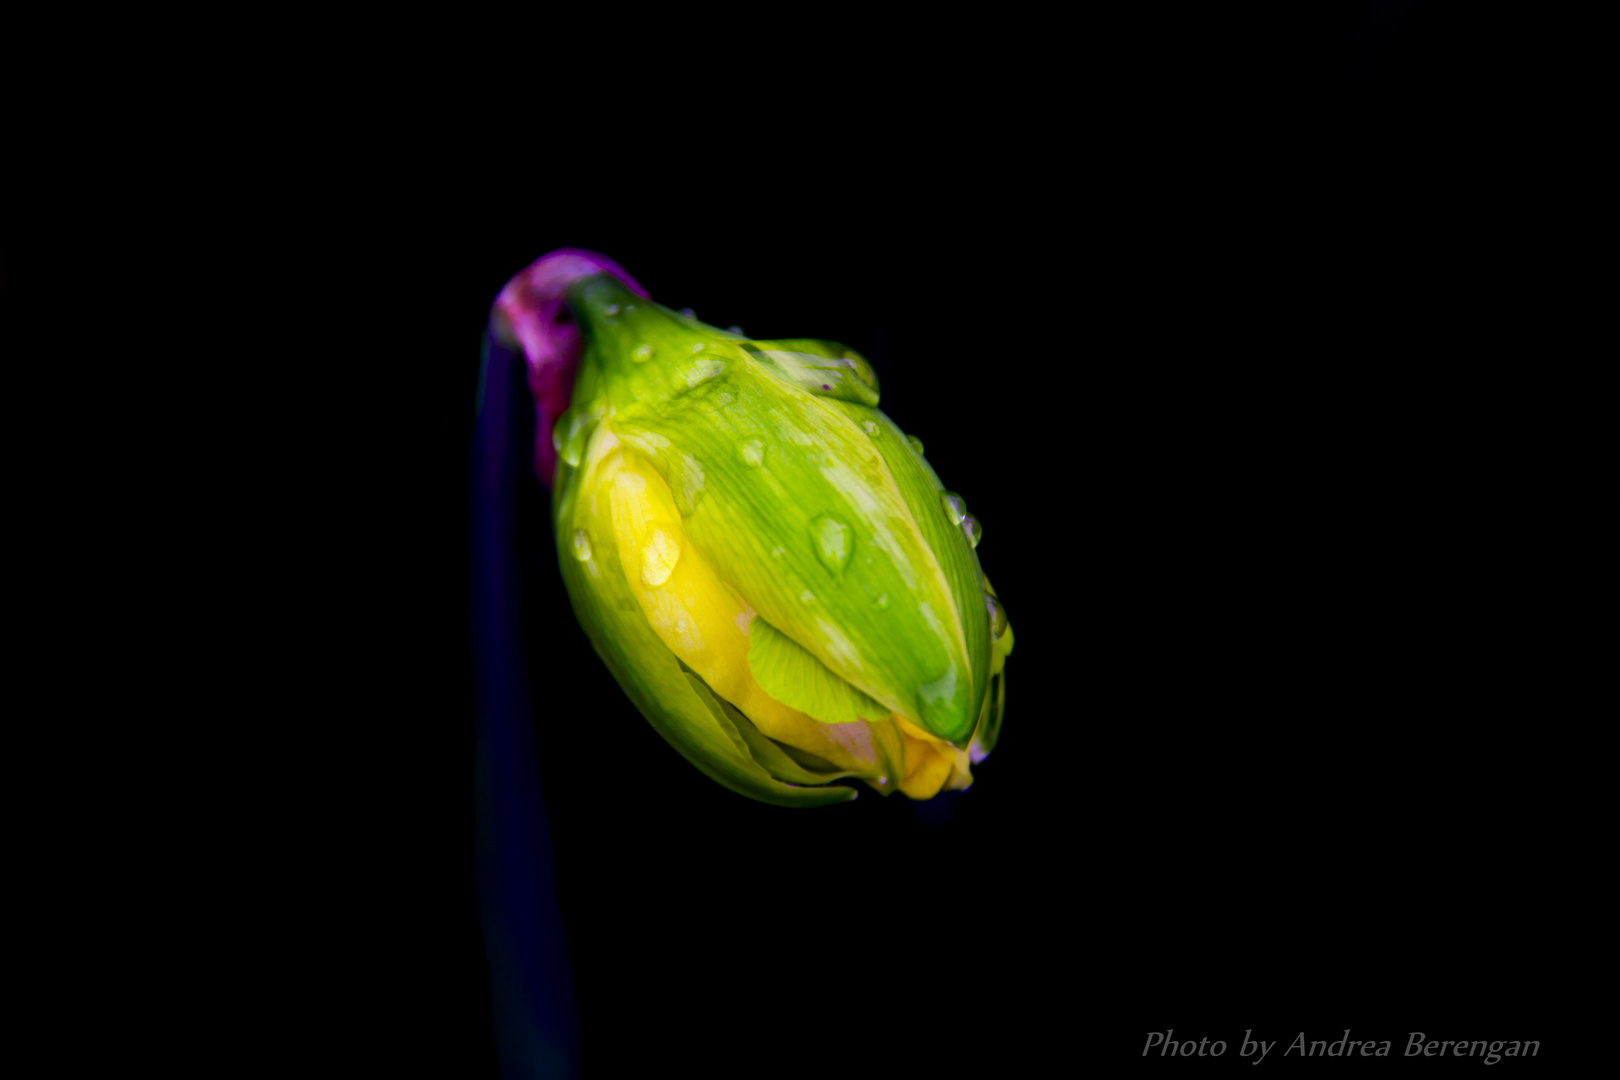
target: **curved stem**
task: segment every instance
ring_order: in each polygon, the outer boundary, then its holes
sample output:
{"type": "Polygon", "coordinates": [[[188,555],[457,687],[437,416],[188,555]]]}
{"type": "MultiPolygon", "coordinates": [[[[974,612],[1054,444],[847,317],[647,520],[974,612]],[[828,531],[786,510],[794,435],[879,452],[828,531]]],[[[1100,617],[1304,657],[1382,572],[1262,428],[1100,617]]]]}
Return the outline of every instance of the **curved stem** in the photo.
{"type": "Polygon", "coordinates": [[[503,1077],[578,1077],[580,1069],[580,1035],[572,981],[554,883],[550,832],[541,794],[532,709],[522,647],[513,503],[524,459],[515,441],[523,395],[517,377],[524,374],[536,414],[533,474],[549,488],[556,463],[550,436],[554,422],[568,406],[582,341],[563,300],[568,284],[577,278],[606,271],[615,274],[640,297],[648,294],[612,260],[581,249],[560,249],[542,257],[513,278],[496,298],[485,337],[472,459],[471,609],[477,702],[475,771],[477,836],[476,867],[481,920],[489,966],[495,1039],[503,1077]]]}
{"type": "Polygon", "coordinates": [[[471,607],[476,691],[476,867],[480,914],[489,966],[494,1035],[504,1078],[578,1077],[580,1040],[572,981],[554,886],[549,826],[541,797],[530,699],[521,644],[513,512],[515,484],[525,470],[512,434],[522,395],[515,353],[486,334],[473,458],[471,607]]]}

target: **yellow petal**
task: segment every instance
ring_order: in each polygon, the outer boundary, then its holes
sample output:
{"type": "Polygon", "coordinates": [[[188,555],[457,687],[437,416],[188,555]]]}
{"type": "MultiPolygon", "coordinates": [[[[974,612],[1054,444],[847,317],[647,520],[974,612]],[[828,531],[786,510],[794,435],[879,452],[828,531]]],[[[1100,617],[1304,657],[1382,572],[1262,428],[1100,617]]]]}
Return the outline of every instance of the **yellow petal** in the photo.
{"type": "Polygon", "coordinates": [[[913,799],[930,799],[943,790],[963,790],[972,783],[967,753],[931,735],[903,718],[896,716],[897,725],[905,744],[906,771],[899,790],[913,799]]]}

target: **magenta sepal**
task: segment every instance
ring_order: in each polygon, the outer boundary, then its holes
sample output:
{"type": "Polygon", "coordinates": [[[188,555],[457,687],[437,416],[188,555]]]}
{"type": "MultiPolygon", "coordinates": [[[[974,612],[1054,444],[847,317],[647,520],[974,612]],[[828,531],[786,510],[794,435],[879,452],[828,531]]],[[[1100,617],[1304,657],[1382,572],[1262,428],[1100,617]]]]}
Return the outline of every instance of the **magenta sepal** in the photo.
{"type": "Polygon", "coordinates": [[[579,278],[606,272],[615,276],[640,297],[648,298],[648,293],[613,260],[585,249],[561,248],[544,255],[512,278],[497,296],[491,316],[491,327],[497,339],[513,347],[520,347],[526,363],[527,379],[537,412],[533,464],[536,477],[549,488],[554,474],[557,456],[552,444],[552,429],[558,417],[569,407],[581,346],[580,330],[568,311],[564,295],[570,283],[579,278]]]}

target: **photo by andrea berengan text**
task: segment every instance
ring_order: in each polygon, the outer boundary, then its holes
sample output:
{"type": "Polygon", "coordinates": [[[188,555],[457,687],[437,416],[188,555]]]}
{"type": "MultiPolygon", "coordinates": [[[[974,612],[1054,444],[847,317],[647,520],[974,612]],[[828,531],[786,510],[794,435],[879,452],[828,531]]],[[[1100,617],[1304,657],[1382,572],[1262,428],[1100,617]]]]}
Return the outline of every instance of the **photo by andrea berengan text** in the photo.
{"type": "MultiPolygon", "coordinates": [[[[1461,1039],[1429,1040],[1424,1032],[1408,1032],[1402,1057],[1482,1057],[1485,1064],[1493,1064],[1505,1058],[1538,1056],[1540,1040],[1479,1040],[1461,1039]]],[[[1350,1030],[1346,1028],[1340,1038],[1332,1041],[1324,1039],[1307,1042],[1305,1033],[1301,1031],[1280,1056],[1323,1057],[1390,1057],[1395,1040],[1352,1039],[1350,1030]]],[[[1174,1040],[1174,1028],[1161,1032],[1148,1032],[1142,1055],[1146,1056],[1157,1047],[1159,1057],[1221,1057],[1229,1050],[1227,1041],[1207,1038],[1174,1040]]],[[[1279,1040],[1253,1039],[1251,1029],[1246,1029],[1236,1056],[1254,1058],[1257,1065],[1273,1051],[1279,1040]]]]}

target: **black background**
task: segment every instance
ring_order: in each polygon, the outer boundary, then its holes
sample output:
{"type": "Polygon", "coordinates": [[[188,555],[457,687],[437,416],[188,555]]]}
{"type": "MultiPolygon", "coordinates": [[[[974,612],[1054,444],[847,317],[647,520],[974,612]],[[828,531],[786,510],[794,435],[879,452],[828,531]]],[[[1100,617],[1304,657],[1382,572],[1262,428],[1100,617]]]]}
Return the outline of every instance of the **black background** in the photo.
{"type": "Polygon", "coordinates": [[[964,795],[921,805],[864,792],[855,804],[799,813],[755,804],[721,789],[680,760],[625,700],[574,621],[555,569],[543,489],[526,484],[519,501],[524,616],[545,795],[590,1076],[626,1076],[679,1067],[721,1075],[850,1068],[900,1074],[984,1067],[1006,1076],[1138,1062],[1147,1031],[1223,1039],[1372,1038],[1394,1040],[1396,1069],[1409,1030],[1437,1038],[1542,1038],[1544,1056],[1561,1054],[1554,798],[1521,657],[1504,660],[1494,635],[1513,601],[1481,585],[1505,546],[1478,493],[1499,467],[1457,369],[1455,258],[1467,201],[1454,182],[1473,106],[1507,77],[1473,67],[1467,26],[1419,5],[1376,4],[1313,21],[1174,23],[1122,31],[1111,26],[1035,45],[1040,26],[878,65],[883,55],[816,53],[799,81],[755,65],[716,101],[759,92],[761,111],[711,112],[703,91],[666,102],[653,79],[635,104],[585,92],[567,109],[539,94],[485,134],[442,137],[407,156],[424,170],[382,239],[357,245],[385,280],[370,307],[389,313],[365,354],[375,423],[356,478],[367,530],[354,559],[386,568],[367,622],[366,687],[346,714],[365,739],[369,783],[353,934],[372,945],[354,987],[360,1060],[389,1059],[401,1075],[496,1075],[473,881],[472,687],[466,614],[466,471],[480,338],[491,299],[512,273],[559,245],[592,248],[617,260],[661,303],[758,337],[818,336],[853,345],[877,366],[887,410],[985,525],[980,555],[1016,630],[1003,741],[964,795]]]}

